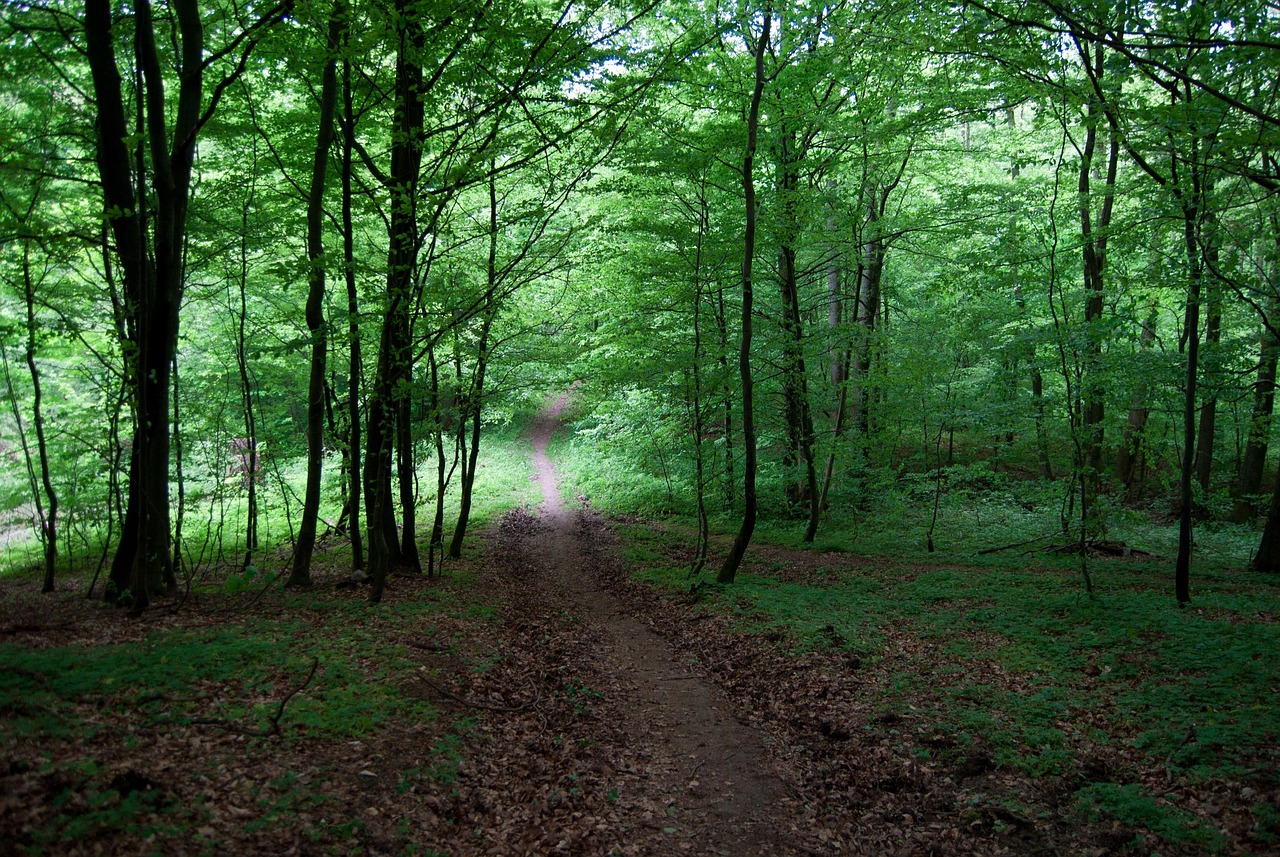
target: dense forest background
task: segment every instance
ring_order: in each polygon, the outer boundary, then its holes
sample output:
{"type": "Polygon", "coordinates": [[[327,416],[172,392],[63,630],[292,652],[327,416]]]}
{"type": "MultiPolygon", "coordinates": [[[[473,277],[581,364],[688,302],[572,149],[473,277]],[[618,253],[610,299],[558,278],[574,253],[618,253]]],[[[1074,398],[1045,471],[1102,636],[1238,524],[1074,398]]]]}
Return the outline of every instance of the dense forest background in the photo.
{"type": "Polygon", "coordinates": [[[341,537],[379,600],[390,571],[434,570],[464,545],[482,444],[574,384],[577,500],[618,510],[685,514],[699,525],[695,567],[702,569],[711,530],[739,531],[718,577],[730,581],[757,524],[818,544],[832,533],[901,551],[969,551],[1019,545],[1176,555],[1176,598],[1189,599],[1193,548],[1229,534],[1228,559],[1273,571],[1280,561],[1272,418],[1280,329],[1280,6],[1273,2],[1144,3],[973,2],[552,4],[539,0],[223,3],[4,2],[0,29],[0,349],[6,407],[0,418],[0,539],[7,568],[43,567],[47,589],[63,571],[93,569],[95,591],[135,609],[213,567],[307,584],[317,539],[341,537]]]}

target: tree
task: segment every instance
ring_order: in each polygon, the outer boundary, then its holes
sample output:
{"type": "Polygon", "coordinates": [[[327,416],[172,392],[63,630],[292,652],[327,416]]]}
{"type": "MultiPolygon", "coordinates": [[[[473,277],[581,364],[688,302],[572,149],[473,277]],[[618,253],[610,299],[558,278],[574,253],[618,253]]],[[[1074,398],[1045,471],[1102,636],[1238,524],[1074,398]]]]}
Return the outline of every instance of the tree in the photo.
{"type": "Polygon", "coordinates": [[[318,131],[307,208],[307,252],[309,288],[306,306],[306,321],[312,340],[308,393],[307,436],[307,485],[292,569],[286,585],[303,586],[310,584],[310,568],[319,514],[324,443],[328,332],[323,313],[326,261],[323,242],[324,193],[331,145],[334,135],[334,123],[337,95],[337,52],[343,36],[347,13],[344,2],[336,0],[329,23],[320,94],[318,131]]]}
{"type": "Polygon", "coordinates": [[[732,583],[753,535],[757,515],[756,478],[757,455],[753,408],[753,381],[751,360],[754,286],[753,274],[756,234],[756,202],[754,166],[760,119],[760,104],[765,83],[765,57],[769,47],[773,13],[771,6],[763,10],[763,22],[753,51],[754,63],[753,87],[746,119],[747,138],[742,165],[745,217],[741,282],[742,300],[739,363],[742,409],[744,456],[744,508],[742,521],[732,547],[716,576],[719,583],[732,583]]]}
{"type": "Polygon", "coordinates": [[[267,29],[289,12],[288,4],[274,6],[211,56],[205,57],[205,25],[196,0],[174,0],[172,23],[180,56],[172,58],[178,91],[172,106],[166,96],[165,58],[158,46],[155,20],[149,0],[140,0],[129,17],[112,9],[110,0],[86,0],[84,20],[86,51],[94,88],[98,136],[96,160],[126,299],[135,428],[130,465],[129,498],[121,540],[117,548],[107,589],[108,600],[144,610],[153,596],[176,585],[170,549],[169,426],[171,369],[176,347],[184,274],[183,251],[197,138],[231,84],[243,73],[251,51],[267,29]],[[129,34],[138,66],[125,65],[131,80],[137,73],[136,129],[129,131],[129,113],[114,39],[125,31],[129,34]],[[205,71],[239,51],[238,61],[215,85],[206,103],[204,91],[205,71]],[[129,152],[129,141],[138,140],[136,151],[129,152]]]}

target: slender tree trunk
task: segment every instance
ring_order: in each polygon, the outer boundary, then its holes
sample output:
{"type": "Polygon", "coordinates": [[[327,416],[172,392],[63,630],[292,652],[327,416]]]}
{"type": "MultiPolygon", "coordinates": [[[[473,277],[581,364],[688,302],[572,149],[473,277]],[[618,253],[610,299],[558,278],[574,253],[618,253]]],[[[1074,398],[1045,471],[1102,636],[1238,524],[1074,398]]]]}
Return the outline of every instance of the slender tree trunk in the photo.
{"type": "MultiPolygon", "coordinates": [[[[1269,442],[1276,387],[1277,367],[1277,354],[1280,349],[1280,340],[1265,325],[1261,338],[1261,351],[1254,392],[1254,398],[1246,447],[1233,493],[1235,498],[1231,519],[1235,523],[1247,523],[1256,513],[1254,497],[1260,492],[1269,442]]],[[[1274,301],[1271,316],[1276,317],[1274,301]]]]}
{"type": "Polygon", "coordinates": [[[717,335],[717,352],[719,356],[720,372],[723,395],[722,400],[724,449],[723,488],[722,508],[726,510],[732,510],[736,502],[736,484],[734,460],[733,427],[733,404],[729,351],[727,316],[724,299],[724,286],[718,282],[714,307],[714,318],[717,335]]]}
{"type": "Polygon", "coordinates": [[[1187,342],[1183,424],[1183,458],[1180,480],[1179,544],[1175,567],[1175,596],[1180,606],[1189,602],[1189,574],[1192,548],[1193,514],[1194,496],[1192,487],[1195,465],[1198,367],[1199,361],[1199,323],[1202,277],[1198,233],[1199,211],[1198,205],[1199,197],[1196,193],[1189,199],[1184,196],[1183,203],[1184,225],[1184,239],[1187,258],[1189,280],[1184,327],[1187,342]]]}
{"type": "Polygon", "coordinates": [[[447,466],[444,438],[445,431],[439,383],[439,368],[433,347],[429,345],[427,352],[430,376],[429,402],[433,423],[432,432],[434,441],[437,469],[435,506],[429,544],[428,575],[433,577],[437,569],[436,560],[438,555],[441,571],[443,567],[444,551],[443,539],[445,495],[448,483],[447,466]]]}
{"type": "Polygon", "coordinates": [[[772,20],[772,8],[766,8],[760,37],[754,53],[755,61],[754,87],[747,118],[747,142],[743,163],[743,182],[745,202],[745,223],[742,274],[743,297],[739,364],[742,392],[744,453],[744,512],[742,522],[732,547],[717,576],[719,583],[733,583],[752,536],[757,514],[756,481],[756,441],[753,412],[753,383],[751,361],[753,285],[752,276],[756,231],[756,200],[753,169],[757,140],[760,102],[765,81],[764,60],[769,45],[772,20]]]}
{"type": "Polygon", "coordinates": [[[58,520],[59,500],[52,483],[49,456],[44,427],[41,376],[35,359],[37,323],[35,317],[35,291],[30,262],[30,240],[23,243],[22,271],[27,325],[26,349],[25,357],[33,388],[33,425],[36,436],[41,482],[48,505],[46,509],[41,510],[39,492],[33,491],[41,525],[44,554],[44,576],[41,592],[54,592],[54,579],[58,549],[58,520]]]}
{"type": "Polygon", "coordinates": [[[327,368],[328,334],[323,312],[326,266],[323,241],[323,205],[330,149],[333,138],[337,83],[336,62],[346,16],[343,0],[336,1],[330,18],[321,86],[319,123],[307,209],[307,248],[309,289],[305,313],[312,346],[308,392],[307,443],[307,479],[297,541],[291,572],[285,586],[306,586],[311,584],[310,567],[315,543],[320,502],[324,445],[325,387],[327,368]]]}
{"type": "MultiPolygon", "coordinates": [[[[257,487],[258,477],[261,467],[258,439],[256,433],[256,417],[253,401],[253,386],[248,367],[246,324],[248,316],[247,301],[248,255],[248,214],[254,204],[256,185],[252,178],[241,219],[239,290],[239,313],[236,334],[236,360],[240,378],[247,461],[244,484],[247,489],[247,504],[244,557],[242,566],[246,568],[252,565],[253,552],[258,548],[258,506],[257,487]]],[[[256,144],[255,140],[252,175],[256,176],[256,144]]]]}
{"type": "Polygon", "coordinates": [[[448,554],[450,558],[460,558],[471,511],[472,495],[478,462],[482,423],[485,378],[489,357],[489,339],[492,323],[497,311],[496,293],[499,282],[497,265],[498,227],[498,203],[496,189],[496,165],[491,164],[488,184],[490,217],[487,268],[487,286],[479,339],[477,344],[476,363],[467,408],[462,416],[464,427],[469,413],[471,426],[471,441],[469,455],[462,463],[460,508],[448,554]]]}
{"type": "MultiPolygon", "coordinates": [[[[1116,472],[1128,495],[1132,496],[1138,483],[1137,478],[1144,453],[1145,430],[1150,411],[1144,384],[1133,393],[1121,445],[1117,455],[1116,472]]],[[[1152,302],[1147,318],[1143,321],[1139,343],[1140,352],[1147,352],[1154,343],[1158,316],[1156,303],[1152,302]]]]}
{"type": "MultiPolygon", "coordinates": [[[[348,441],[350,484],[350,528],[352,551],[352,571],[358,571],[364,568],[363,538],[361,524],[362,469],[361,464],[362,437],[361,418],[362,360],[359,315],[359,302],[354,263],[354,236],[352,202],[352,165],[354,145],[354,112],[350,61],[343,57],[343,136],[341,169],[343,265],[347,297],[349,354],[348,379],[348,441]]],[[[343,46],[349,42],[349,29],[343,29],[343,46]]]]}
{"type": "Polygon", "coordinates": [[[1216,433],[1217,391],[1220,380],[1218,347],[1221,341],[1222,309],[1217,288],[1208,287],[1207,314],[1204,340],[1205,381],[1206,395],[1200,407],[1194,479],[1206,493],[1210,487],[1216,433]]]}
{"type": "MultiPolygon", "coordinates": [[[[1103,467],[1105,390],[1102,377],[1101,360],[1103,335],[1101,325],[1104,303],[1104,287],[1108,234],[1112,217],[1119,152],[1119,139],[1104,122],[1105,116],[1101,105],[1091,100],[1087,108],[1085,143],[1081,158],[1078,185],[1084,286],[1086,291],[1085,324],[1087,338],[1083,385],[1082,428],[1085,443],[1084,470],[1082,474],[1082,519],[1086,528],[1096,535],[1101,535],[1103,523],[1097,513],[1097,498],[1101,490],[1103,467]],[[1091,184],[1097,149],[1099,126],[1103,127],[1107,135],[1106,170],[1101,204],[1095,221],[1093,215],[1096,196],[1091,184]]],[[[1098,48],[1091,59],[1093,79],[1101,79],[1105,70],[1103,50],[1098,48]]]]}
{"type": "Polygon", "coordinates": [[[705,429],[702,405],[703,386],[702,377],[703,342],[701,316],[703,293],[703,246],[709,227],[709,209],[704,183],[699,186],[697,215],[698,219],[693,278],[694,289],[693,304],[693,351],[690,377],[691,387],[689,394],[692,402],[696,501],[698,533],[693,562],[689,573],[689,577],[697,577],[705,567],[708,553],[710,532],[706,501],[705,459],[703,437],[705,429]]]}

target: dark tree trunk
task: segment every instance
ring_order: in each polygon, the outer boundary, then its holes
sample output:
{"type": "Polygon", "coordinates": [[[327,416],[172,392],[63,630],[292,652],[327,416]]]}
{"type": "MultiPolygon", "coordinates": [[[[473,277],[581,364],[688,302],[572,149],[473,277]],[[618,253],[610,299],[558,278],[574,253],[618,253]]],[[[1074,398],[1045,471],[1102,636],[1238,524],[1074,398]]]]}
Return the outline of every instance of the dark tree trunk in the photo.
{"type": "Polygon", "coordinates": [[[1221,340],[1222,315],[1220,301],[1216,293],[1217,289],[1210,287],[1205,331],[1205,381],[1206,395],[1200,407],[1197,437],[1198,443],[1195,462],[1195,479],[1203,491],[1208,491],[1211,479],[1216,432],[1217,392],[1220,381],[1218,346],[1221,340]]]}
{"type": "Polygon", "coordinates": [[[1250,570],[1274,573],[1280,572],[1280,474],[1277,474],[1277,488],[1272,497],[1259,547],[1249,566],[1250,570]]]}
{"type": "Polygon", "coordinates": [[[499,274],[497,266],[498,226],[498,203],[496,189],[496,167],[491,165],[488,184],[490,217],[487,268],[487,289],[484,298],[480,336],[477,344],[476,365],[463,419],[464,427],[469,414],[471,429],[470,453],[462,461],[459,514],[449,549],[449,558],[460,558],[471,511],[473,489],[478,463],[483,411],[485,375],[488,367],[490,330],[497,311],[496,293],[499,283],[499,274]]]}
{"type": "MultiPolygon", "coordinates": [[[[130,331],[135,429],[130,470],[129,508],[106,588],[106,599],[141,611],[155,595],[176,588],[170,549],[169,456],[170,374],[176,348],[183,281],[183,246],[197,136],[201,126],[212,116],[222,92],[246,68],[243,62],[215,88],[210,104],[203,105],[204,39],[202,19],[196,0],[172,0],[175,25],[165,36],[175,43],[181,74],[175,99],[167,98],[149,0],[139,0],[131,6],[132,16],[115,21],[110,0],[86,0],[84,22],[86,53],[93,82],[98,171],[123,282],[130,331]],[[139,74],[137,153],[130,154],[127,115],[114,42],[117,24],[128,25],[139,74]],[[150,152],[145,165],[140,155],[145,146],[150,152]],[[136,188],[131,166],[139,165],[136,188]]],[[[278,4],[247,30],[241,57],[246,59],[264,30],[282,17],[289,6],[278,4]]]]}
{"type": "Polygon", "coordinates": [[[753,385],[751,360],[753,285],[752,277],[756,231],[756,205],[753,166],[757,142],[760,102],[765,81],[764,60],[769,45],[772,20],[772,8],[766,8],[760,37],[754,53],[755,61],[754,86],[747,119],[747,142],[743,163],[743,182],[745,202],[745,223],[742,274],[743,295],[739,368],[742,390],[744,454],[744,510],[742,522],[732,547],[717,575],[717,582],[732,583],[752,537],[757,517],[756,478],[756,440],[752,407],[753,385]]]}
{"type": "MultiPolygon", "coordinates": [[[[246,331],[248,315],[247,301],[249,212],[254,205],[256,185],[251,177],[248,194],[241,216],[239,295],[239,313],[236,334],[236,361],[240,378],[245,437],[245,454],[248,463],[244,468],[244,486],[247,490],[245,548],[242,565],[246,570],[252,563],[253,552],[258,548],[258,480],[261,470],[254,404],[254,391],[249,372],[246,331]]],[[[255,140],[251,175],[256,176],[256,144],[255,140]]]]}
{"type": "Polygon", "coordinates": [[[435,508],[429,543],[428,574],[434,576],[437,569],[437,555],[442,571],[444,555],[443,539],[445,494],[450,478],[448,473],[444,439],[445,429],[439,383],[439,366],[433,348],[429,345],[427,353],[430,375],[429,402],[433,423],[433,435],[437,468],[435,508]]]}
{"type": "Polygon", "coordinates": [[[286,586],[305,586],[311,583],[310,566],[315,544],[320,501],[324,444],[325,386],[327,367],[328,334],[323,312],[326,283],[323,238],[324,197],[330,149],[333,138],[337,83],[336,60],[346,16],[343,0],[336,1],[330,18],[321,84],[319,125],[307,209],[307,248],[309,288],[305,314],[312,347],[308,390],[307,443],[307,478],[298,536],[292,567],[286,586]]]}
{"type": "MultiPolygon", "coordinates": [[[[1127,493],[1132,497],[1138,484],[1138,476],[1144,452],[1145,429],[1150,413],[1145,384],[1134,391],[1120,448],[1117,454],[1116,472],[1127,493]]],[[[1138,347],[1142,353],[1148,351],[1154,342],[1158,315],[1156,306],[1153,302],[1147,317],[1143,323],[1138,347]]]]}
{"type": "MultiPolygon", "coordinates": [[[[1101,535],[1103,523],[1097,513],[1097,498],[1101,490],[1103,467],[1105,390],[1102,383],[1101,359],[1103,334],[1101,326],[1103,312],[1108,233],[1112,217],[1119,151],[1119,138],[1106,123],[1102,106],[1092,100],[1087,108],[1085,145],[1081,156],[1078,186],[1084,287],[1086,292],[1085,323],[1087,338],[1084,373],[1081,428],[1084,438],[1084,457],[1082,473],[1082,520],[1086,529],[1096,535],[1101,535]],[[1101,202],[1095,223],[1092,215],[1097,196],[1091,185],[1100,127],[1107,133],[1106,172],[1101,202]]],[[[1092,58],[1092,76],[1100,81],[1105,70],[1103,50],[1096,49],[1092,58]]]]}
{"type": "MultiPolygon", "coordinates": [[[[398,464],[402,505],[407,493],[410,508],[401,509],[408,521],[412,515],[412,484],[404,485],[406,476],[412,478],[412,448],[395,450],[397,438],[402,446],[406,439],[412,368],[410,348],[411,306],[419,243],[416,209],[424,115],[420,93],[424,79],[419,58],[424,39],[421,24],[408,0],[395,0],[398,35],[395,106],[391,149],[389,242],[386,299],[376,376],[370,400],[365,479],[369,539],[368,550],[372,582],[370,601],[380,602],[388,573],[405,559],[394,516],[392,484],[393,458],[398,464]]],[[[405,542],[415,539],[406,525],[405,542]]]]}
{"type": "Polygon", "coordinates": [[[1277,369],[1277,353],[1280,349],[1280,341],[1269,327],[1264,327],[1261,340],[1261,351],[1247,441],[1237,480],[1233,492],[1235,500],[1230,520],[1236,523],[1245,523],[1253,518],[1256,513],[1254,497],[1260,492],[1268,447],[1275,396],[1277,369]]]}
{"type": "Polygon", "coordinates": [[[1192,549],[1192,538],[1194,509],[1193,478],[1195,465],[1198,367],[1199,363],[1199,322],[1202,276],[1202,269],[1199,245],[1200,196],[1194,188],[1181,189],[1184,223],[1184,243],[1187,256],[1188,286],[1184,328],[1187,343],[1183,425],[1183,459],[1180,477],[1179,544],[1175,567],[1175,597],[1180,605],[1189,602],[1189,573],[1192,549]]]}
{"type": "Polygon", "coordinates": [[[41,526],[44,557],[44,576],[41,592],[54,592],[54,579],[58,549],[57,533],[59,501],[52,482],[42,409],[42,389],[40,373],[35,359],[37,326],[35,316],[35,287],[32,276],[30,261],[30,241],[26,240],[23,245],[22,272],[26,313],[27,332],[25,357],[33,388],[33,426],[36,434],[41,483],[47,502],[47,508],[41,509],[39,492],[33,490],[41,526]]]}
{"type": "Polygon", "coordinates": [[[787,488],[787,499],[793,508],[804,508],[808,519],[804,540],[811,543],[818,527],[818,492],[814,454],[814,432],[808,392],[807,372],[803,352],[803,320],[800,316],[795,241],[799,227],[795,196],[798,191],[799,181],[795,133],[785,129],[781,134],[777,150],[781,183],[783,233],[778,255],[778,273],[783,334],[783,388],[787,452],[783,464],[793,471],[799,466],[801,472],[793,476],[787,488]]]}
{"type": "MultiPolygon", "coordinates": [[[[341,169],[343,264],[347,297],[349,353],[348,380],[348,441],[350,488],[349,506],[353,572],[364,568],[363,540],[361,525],[362,469],[361,464],[362,436],[360,401],[361,397],[362,357],[359,318],[359,304],[354,262],[354,236],[352,202],[352,165],[354,146],[354,113],[350,61],[343,58],[343,136],[341,169]]],[[[350,30],[344,30],[343,45],[349,42],[350,30]]]]}
{"type": "Polygon", "coordinates": [[[724,447],[723,496],[722,505],[725,510],[731,510],[736,502],[736,483],[733,453],[733,401],[729,355],[727,315],[725,308],[723,283],[719,283],[717,287],[713,313],[717,336],[717,348],[723,394],[722,402],[724,447]]]}

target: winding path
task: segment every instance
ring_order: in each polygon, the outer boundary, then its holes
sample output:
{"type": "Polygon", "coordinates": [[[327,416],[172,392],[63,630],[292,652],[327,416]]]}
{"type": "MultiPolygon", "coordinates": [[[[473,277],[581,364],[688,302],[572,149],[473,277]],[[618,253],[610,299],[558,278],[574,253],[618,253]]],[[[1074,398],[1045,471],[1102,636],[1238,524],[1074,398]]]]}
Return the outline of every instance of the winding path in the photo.
{"type": "MultiPolygon", "coordinates": [[[[581,512],[567,509],[561,497],[557,469],[546,453],[548,444],[561,425],[561,415],[569,397],[566,393],[548,405],[530,428],[535,478],[542,491],[541,526],[529,535],[528,551],[544,571],[540,583],[547,595],[581,618],[598,641],[599,666],[616,676],[611,709],[620,713],[625,732],[642,744],[651,772],[644,787],[668,804],[669,821],[705,852],[739,855],[796,853],[785,786],[772,770],[769,753],[761,736],[736,718],[730,701],[679,653],[595,580],[595,560],[582,542],[581,512]]],[[[657,847],[644,853],[663,853],[657,847]]]]}

